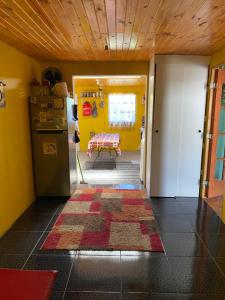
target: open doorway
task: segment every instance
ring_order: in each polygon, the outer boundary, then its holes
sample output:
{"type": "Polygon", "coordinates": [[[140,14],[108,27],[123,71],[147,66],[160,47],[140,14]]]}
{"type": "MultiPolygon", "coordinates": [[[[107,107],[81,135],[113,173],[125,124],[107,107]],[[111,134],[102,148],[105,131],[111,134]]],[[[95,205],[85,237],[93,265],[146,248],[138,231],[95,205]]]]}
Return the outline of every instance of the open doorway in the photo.
{"type": "Polygon", "coordinates": [[[78,128],[80,140],[78,148],[78,157],[85,182],[92,185],[106,184],[113,185],[140,185],[144,183],[145,165],[145,121],[147,80],[146,76],[139,75],[133,76],[73,76],[73,84],[74,96],[77,100],[78,106],[78,128]]]}
{"type": "Polygon", "coordinates": [[[225,66],[220,66],[215,68],[211,72],[210,88],[208,102],[206,124],[206,134],[204,144],[204,156],[202,189],[201,193],[203,198],[220,217],[222,216],[223,196],[225,185],[225,66]]]}

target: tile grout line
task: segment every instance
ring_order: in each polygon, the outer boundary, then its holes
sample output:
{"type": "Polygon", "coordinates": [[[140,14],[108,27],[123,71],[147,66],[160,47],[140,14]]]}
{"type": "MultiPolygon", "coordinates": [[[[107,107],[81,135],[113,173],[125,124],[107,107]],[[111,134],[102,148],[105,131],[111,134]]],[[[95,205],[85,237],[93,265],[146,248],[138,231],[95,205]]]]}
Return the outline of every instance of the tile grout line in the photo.
{"type": "MultiPolygon", "coordinates": [[[[110,291],[109,292],[100,290],[71,290],[66,292],[73,293],[84,293],[82,294],[89,293],[96,294],[96,293],[109,295],[114,294],[120,294],[120,292],[110,291]]],[[[58,292],[60,291],[55,291],[58,292]]],[[[142,293],[141,291],[140,293],[142,293]]]]}
{"type": "Polygon", "coordinates": [[[22,269],[24,269],[25,266],[32,254],[33,254],[34,250],[43,236],[45,232],[44,230],[43,232],[35,244],[33,248],[29,254],[27,258],[21,268],[22,269]]]}
{"type": "Polygon", "coordinates": [[[65,296],[67,289],[67,288],[70,278],[72,271],[72,269],[75,263],[75,260],[79,259],[78,258],[78,254],[76,250],[76,253],[73,259],[73,261],[71,265],[69,273],[65,287],[64,292],[63,290],[63,295],[61,300],[63,300],[65,296]]]}
{"type": "MultiPolygon", "coordinates": [[[[167,255],[166,248],[163,241],[162,237],[163,235],[163,231],[162,231],[159,223],[156,217],[154,215],[155,219],[155,220],[158,226],[160,238],[163,248],[165,256],[164,256],[168,264],[170,269],[172,269],[172,266],[169,259],[169,256],[167,255]]],[[[176,293],[176,297],[178,300],[179,291],[175,277],[173,276],[175,278],[173,278],[175,281],[176,293]]],[[[151,203],[151,199],[150,197],[150,201],[151,203]]],[[[153,209],[153,213],[154,213],[154,209],[153,209]]],[[[151,204],[152,206],[152,203],[151,204]]],[[[153,208],[153,205],[152,207],[153,208]]],[[[152,294],[152,291],[151,292],[152,294]]]]}
{"type": "MultiPolygon", "coordinates": [[[[209,256],[212,260],[216,266],[219,270],[222,276],[225,278],[225,274],[217,263],[215,258],[211,255],[210,251],[204,241],[199,234],[199,232],[196,231],[192,232],[192,233],[196,235],[202,243],[206,249],[207,252],[209,256]]],[[[193,226],[189,218],[187,216],[187,220],[188,222],[191,226],[193,229],[193,226]]],[[[177,286],[176,284],[177,292],[177,296],[178,294],[177,298],[180,295],[180,293],[177,287],[177,286]]],[[[169,261],[169,257],[166,255],[166,257],[171,268],[171,265],[169,261]]],[[[179,207],[182,207],[178,201],[177,203],[179,207]]],[[[160,231],[160,235],[164,233],[160,231]]],[[[156,218],[156,222],[158,223],[158,221],[156,218]]],[[[159,228],[160,230],[160,225],[159,228]]],[[[166,252],[164,253],[166,254],[166,252]]],[[[153,210],[154,212],[154,209],[153,210]]]]}
{"type": "MultiPolygon", "coordinates": [[[[225,278],[225,274],[217,263],[215,259],[211,254],[210,251],[205,243],[202,239],[200,235],[199,236],[199,232],[195,231],[191,233],[195,234],[198,237],[206,249],[206,252],[207,250],[209,256],[212,260],[216,266],[219,270],[222,276],[225,278]]],[[[188,222],[191,226],[193,229],[193,226],[189,218],[187,216],[187,220],[188,222]]],[[[170,266],[171,267],[172,267],[169,261],[169,257],[166,255],[166,257],[170,266]]],[[[178,289],[176,284],[177,292],[178,297],[180,294],[179,290],[178,289]]],[[[178,206],[182,207],[178,201],[177,204],[178,202],[178,206]]],[[[156,218],[156,220],[158,224],[158,220],[156,218]]],[[[162,233],[161,230],[160,233],[162,233]]],[[[166,254],[166,252],[164,253],[166,254]]],[[[159,228],[160,230],[160,227],[159,228]]]]}
{"type": "Polygon", "coordinates": [[[209,255],[209,256],[215,264],[218,269],[222,275],[223,277],[224,278],[225,278],[225,274],[224,272],[220,267],[217,262],[215,258],[211,253],[204,241],[201,237],[198,232],[196,233],[198,237],[206,248],[209,255]]]}
{"type": "Polygon", "coordinates": [[[120,300],[122,300],[123,296],[122,297],[123,293],[122,295],[123,292],[122,283],[122,259],[121,250],[120,253],[120,300]]]}
{"type": "Polygon", "coordinates": [[[11,230],[8,232],[45,232],[45,230],[11,230]]]}
{"type": "MultiPolygon", "coordinates": [[[[179,294],[179,290],[177,284],[176,278],[173,276],[174,281],[175,280],[176,294],[178,295],[179,294]]],[[[172,265],[171,264],[168,256],[166,254],[165,257],[168,263],[170,269],[172,269],[172,265]]]]}
{"type": "Polygon", "coordinates": [[[50,220],[46,226],[45,229],[35,244],[33,248],[29,254],[27,258],[21,268],[22,269],[24,269],[25,266],[28,261],[33,253],[36,247],[44,235],[47,231],[46,230],[55,216],[57,211],[59,210],[56,210],[56,211],[50,219],[50,220]]]}

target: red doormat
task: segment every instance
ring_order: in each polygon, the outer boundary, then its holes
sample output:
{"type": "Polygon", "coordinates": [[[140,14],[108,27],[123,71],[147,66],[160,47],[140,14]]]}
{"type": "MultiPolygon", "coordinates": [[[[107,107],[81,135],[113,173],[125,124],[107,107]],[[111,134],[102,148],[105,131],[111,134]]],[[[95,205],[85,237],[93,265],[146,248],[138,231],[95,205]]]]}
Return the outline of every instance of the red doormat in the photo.
{"type": "Polygon", "coordinates": [[[0,299],[3,300],[46,300],[50,299],[50,296],[52,289],[57,273],[57,271],[29,270],[5,269],[0,269],[0,299]]]}
{"type": "Polygon", "coordinates": [[[150,251],[156,251],[163,252],[163,248],[158,231],[157,224],[155,220],[154,215],[145,190],[124,190],[92,188],[80,189],[76,191],[66,204],[41,248],[43,249],[94,250],[115,250],[150,251]]]}

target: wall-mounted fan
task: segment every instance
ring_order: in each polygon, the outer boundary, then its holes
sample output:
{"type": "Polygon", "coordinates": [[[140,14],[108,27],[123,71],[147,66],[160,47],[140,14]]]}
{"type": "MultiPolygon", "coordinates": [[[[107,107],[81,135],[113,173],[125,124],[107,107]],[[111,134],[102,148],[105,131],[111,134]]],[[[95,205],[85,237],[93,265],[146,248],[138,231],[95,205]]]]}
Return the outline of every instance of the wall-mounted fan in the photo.
{"type": "Polygon", "coordinates": [[[55,84],[55,83],[63,81],[62,80],[62,74],[60,70],[54,67],[48,67],[50,68],[46,68],[42,73],[42,81],[49,81],[51,89],[55,84]]]}

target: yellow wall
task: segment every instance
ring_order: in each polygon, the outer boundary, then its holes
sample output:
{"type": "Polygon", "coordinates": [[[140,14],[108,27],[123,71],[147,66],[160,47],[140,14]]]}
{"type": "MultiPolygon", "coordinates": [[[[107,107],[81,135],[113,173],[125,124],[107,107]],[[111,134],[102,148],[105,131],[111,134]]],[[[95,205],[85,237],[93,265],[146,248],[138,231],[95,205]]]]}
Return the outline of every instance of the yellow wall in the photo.
{"type": "MultiPolygon", "coordinates": [[[[67,82],[68,88],[72,93],[72,79],[73,75],[144,75],[148,76],[149,70],[149,61],[106,61],[102,62],[96,61],[70,61],[66,62],[62,61],[47,61],[45,62],[41,62],[41,68],[42,70],[48,67],[56,67],[60,69],[63,76],[63,80],[67,82]]],[[[86,152],[87,147],[87,143],[88,139],[86,138],[85,145],[81,145],[86,152]]],[[[123,132],[122,141],[122,147],[124,147],[123,143],[124,137],[123,139],[124,134],[123,132]]],[[[134,149],[136,149],[136,144],[133,148],[134,149]]],[[[79,125],[82,127],[82,124],[79,125]]]]}
{"type": "Polygon", "coordinates": [[[145,86],[110,86],[104,87],[104,93],[105,107],[100,109],[99,104],[99,100],[95,100],[88,97],[88,101],[92,104],[94,100],[97,105],[98,112],[98,116],[95,118],[91,116],[90,117],[86,117],[82,115],[82,103],[86,101],[85,98],[80,98],[80,93],[83,91],[98,91],[97,87],[91,86],[83,86],[81,87],[76,87],[75,92],[78,96],[78,114],[79,118],[80,140],[80,151],[87,151],[87,147],[90,136],[90,132],[93,131],[97,134],[102,132],[109,133],[119,133],[121,138],[121,150],[132,151],[138,150],[140,145],[140,129],[142,125],[142,116],[144,116],[145,110],[145,105],[142,104],[142,98],[145,93],[145,86]],[[135,126],[130,129],[113,129],[109,127],[108,122],[108,93],[136,93],[136,119],[135,126]]]}
{"type": "Polygon", "coordinates": [[[212,67],[213,67],[220,64],[225,64],[225,48],[223,49],[222,49],[219,51],[218,51],[211,56],[211,61],[210,63],[212,67]]]}
{"type": "Polygon", "coordinates": [[[30,205],[34,198],[31,151],[30,134],[28,112],[28,106],[29,84],[32,78],[39,76],[40,72],[40,68],[39,63],[12,47],[0,41],[0,55],[1,59],[0,74],[0,80],[4,80],[7,84],[6,91],[6,108],[0,108],[0,235],[1,237],[27,207],[30,205]]]}
{"type": "Polygon", "coordinates": [[[149,69],[149,62],[147,61],[88,61],[76,61],[72,62],[54,61],[41,62],[41,66],[42,70],[48,67],[58,67],[61,71],[63,76],[63,80],[67,82],[68,87],[71,91],[72,87],[72,76],[75,75],[141,75],[148,75],[149,69]]]}

